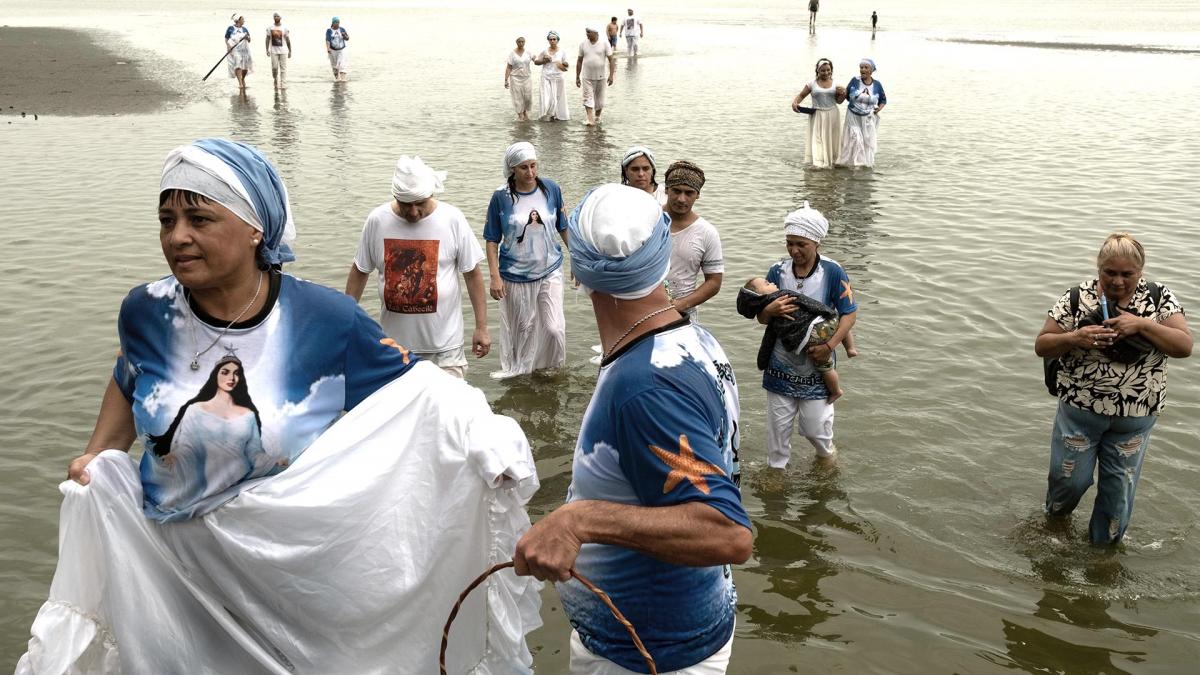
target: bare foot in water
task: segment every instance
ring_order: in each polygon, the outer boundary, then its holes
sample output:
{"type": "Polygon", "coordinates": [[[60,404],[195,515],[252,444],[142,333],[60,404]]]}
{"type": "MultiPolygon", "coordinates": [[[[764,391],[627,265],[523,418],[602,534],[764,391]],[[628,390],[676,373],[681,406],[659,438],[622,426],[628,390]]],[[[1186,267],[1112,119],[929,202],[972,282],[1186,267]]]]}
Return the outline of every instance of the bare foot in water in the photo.
{"type": "Polygon", "coordinates": [[[826,399],[828,404],[832,404],[844,395],[844,390],[840,389],[833,393],[826,399]]]}

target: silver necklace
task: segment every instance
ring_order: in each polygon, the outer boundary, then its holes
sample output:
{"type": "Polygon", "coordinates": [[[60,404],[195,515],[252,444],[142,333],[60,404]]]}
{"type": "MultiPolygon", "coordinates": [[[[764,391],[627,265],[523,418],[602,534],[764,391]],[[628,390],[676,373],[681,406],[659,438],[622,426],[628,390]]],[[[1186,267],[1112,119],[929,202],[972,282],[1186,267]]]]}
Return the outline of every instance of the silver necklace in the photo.
{"type": "Polygon", "coordinates": [[[184,292],[184,298],[190,312],[189,331],[193,343],[193,347],[197,349],[190,363],[190,370],[197,371],[200,367],[199,358],[215,347],[235,323],[239,321],[256,301],[260,293],[264,274],[260,273],[254,296],[241,311],[217,336],[203,351],[198,349],[195,333],[195,327],[196,319],[195,312],[191,310],[189,297],[185,287],[184,292]]]}
{"type": "Polygon", "coordinates": [[[628,330],[614,342],[607,352],[602,355],[602,361],[607,360],[608,358],[622,342],[627,337],[640,325],[649,319],[663,312],[674,309],[674,305],[669,305],[652,312],[643,317],[631,325],[628,330]]]}

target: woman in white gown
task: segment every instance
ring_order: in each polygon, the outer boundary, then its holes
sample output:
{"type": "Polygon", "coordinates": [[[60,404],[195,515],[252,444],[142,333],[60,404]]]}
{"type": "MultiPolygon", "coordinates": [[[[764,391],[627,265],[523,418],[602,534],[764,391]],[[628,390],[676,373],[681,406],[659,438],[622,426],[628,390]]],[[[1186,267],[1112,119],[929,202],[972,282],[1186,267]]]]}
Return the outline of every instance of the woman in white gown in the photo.
{"type": "Polygon", "coordinates": [[[559,48],[559,35],[552,30],[547,36],[549,47],[533,60],[534,64],[542,66],[540,99],[541,109],[540,117],[544,120],[555,121],[565,121],[570,119],[563,74],[570,68],[565,51],[559,48]]]}
{"type": "Polygon", "coordinates": [[[872,77],[876,67],[874,60],[863,58],[859,65],[860,75],[852,79],[847,86],[846,96],[848,107],[837,164],[842,166],[857,167],[873,167],[877,148],[877,133],[879,122],[879,114],[885,107],[887,100],[882,84],[872,77]]]}
{"type": "Polygon", "coordinates": [[[245,90],[246,86],[245,79],[246,75],[253,72],[253,62],[250,47],[251,38],[248,30],[244,25],[244,18],[240,13],[236,13],[231,16],[233,24],[228,27],[225,36],[226,49],[231,50],[227,59],[229,77],[238,79],[239,89],[245,90]]]}
{"type": "Polygon", "coordinates": [[[525,37],[517,37],[516,42],[516,49],[508,55],[506,63],[504,82],[506,88],[510,90],[513,104],[518,120],[527,121],[532,107],[532,95],[531,68],[532,56],[525,51],[525,37]]]}
{"type": "Polygon", "coordinates": [[[817,61],[815,68],[816,78],[809,83],[797,94],[792,103],[793,110],[801,113],[800,104],[804,98],[811,95],[814,110],[809,120],[807,141],[805,149],[805,163],[817,168],[832,168],[837,162],[839,145],[841,141],[841,124],[837,106],[846,99],[846,91],[844,87],[834,86],[832,64],[830,60],[822,58],[817,61]]]}

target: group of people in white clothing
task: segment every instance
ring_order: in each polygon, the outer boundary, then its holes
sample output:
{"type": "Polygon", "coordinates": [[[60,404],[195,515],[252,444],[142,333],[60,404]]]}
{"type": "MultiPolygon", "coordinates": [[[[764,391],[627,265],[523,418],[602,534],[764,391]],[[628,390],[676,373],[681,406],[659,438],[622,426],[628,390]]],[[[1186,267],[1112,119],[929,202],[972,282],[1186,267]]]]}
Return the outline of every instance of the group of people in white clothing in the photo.
{"type": "MultiPolygon", "coordinates": [[[[570,71],[570,62],[565,49],[560,46],[561,36],[555,31],[549,31],[546,36],[548,47],[537,55],[527,51],[525,37],[517,37],[515,48],[507,55],[504,72],[504,87],[509,90],[517,119],[526,122],[534,110],[532,66],[541,66],[539,106],[536,117],[544,121],[568,121],[570,117],[565,73],[570,71]]],[[[630,56],[637,56],[637,42],[643,33],[642,25],[630,8],[627,20],[618,26],[616,17],[605,27],[606,39],[601,39],[599,28],[592,26],[585,28],[585,39],[580,43],[575,64],[575,84],[581,91],[585,117],[584,126],[593,126],[599,122],[604,109],[607,88],[614,83],[618,33],[626,33],[630,56]]]]}
{"type": "MultiPolygon", "coordinates": [[[[227,51],[226,58],[229,76],[238,80],[239,90],[246,90],[246,76],[253,72],[253,59],[250,47],[251,39],[250,32],[245,26],[244,14],[235,12],[230,18],[231,22],[225,33],[224,40],[227,51]]],[[[283,24],[281,15],[277,12],[273,14],[273,22],[266,30],[265,45],[266,55],[270,62],[275,90],[285,90],[288,64],[293,55],[289,29],[283,24]]],[[[335,16],[325,34],[325,45],[335,81],[345,81],[348,77],[348,62],[345,51],[349,36],[347,31],[341,27],[339,18],[335,16]]]]}
{"type": "Polygon", "coordinates": [[[845,87],[833,84],[833,63],[829,59],[821,58],[815,64],[815,76],[792,100],[793,111],[810,115],[805,153],[805,163],[818,168],[830,168],[836,166],[859,167],[873,167],[878,146],[878,130],[880,115],[888,101],[882,84],[873,77],[876,67],[874,59],[864,58],[859,61],[859,73],[845,87]],[[842,102],[848,102],[844,127],[840,122],[837,107],[842,102]],[[811,96],[812,108],[799,105],[805,98],[811,96]]]}

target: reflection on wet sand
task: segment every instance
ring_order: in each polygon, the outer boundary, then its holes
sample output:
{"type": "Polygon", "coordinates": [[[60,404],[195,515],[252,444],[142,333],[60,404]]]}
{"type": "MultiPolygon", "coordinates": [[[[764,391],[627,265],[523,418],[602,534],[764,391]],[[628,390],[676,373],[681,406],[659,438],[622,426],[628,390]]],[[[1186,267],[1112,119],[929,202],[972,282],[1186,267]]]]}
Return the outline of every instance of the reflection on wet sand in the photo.
{"type": "Polygon", "coordinates": [[[235,139],[253,143],[257,142],[260,122],[257,103],[254,97],[243,90],[230,96],[230,114],[231,128],[235,139]]]}
{"type": "Polygon", "coordinates": [[[831,642],[845,642],[841,635],[823,635],[816,630],[819,625],[840,614],[835,601],[822,593],[822,580],[836,575],[838,569],[834,562],[838,550],[824,537],[823,529],[834,528],[868,540],[877,539],[874,527],[864,521],[848,519],[830,505],[848,502],[848,496],[839,483],[839,467],[814,461],[805,473],[799,474],[762,467],[743,478],[743,489],[761,501],[764,514],[755,518],[754,558],[759,566],[739,570],[737,575],[765,575],[768,583],[763,591],[773,596],[770,612],[761,605],[742,604],[740,611],[751,621],[739,625],[739,632],[769,640],[802,640],[812,637],[831,642]]]}
{"type": "Polygon", "coordinates": [[[300,139],[299,125],[295,112],[288,106],[287,90],[276,90],[274,97],[274,115],[272,119],[273,131],[273,143],[278,149],[277,154],[279,158],[275,161],[281,166],[295,166],[300,162],[296,154],[296,147],[300,139]]]}

